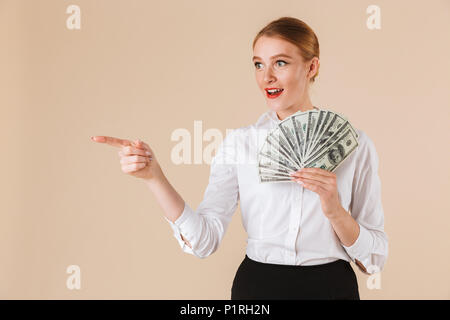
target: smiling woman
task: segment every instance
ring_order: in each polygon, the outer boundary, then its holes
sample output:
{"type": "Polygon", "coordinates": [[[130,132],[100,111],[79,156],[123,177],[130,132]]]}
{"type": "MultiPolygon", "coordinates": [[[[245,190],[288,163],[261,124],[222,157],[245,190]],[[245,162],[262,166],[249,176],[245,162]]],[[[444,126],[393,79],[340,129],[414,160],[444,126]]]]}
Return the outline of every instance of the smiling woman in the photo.
{"type": "MultiPolygon", "coordinates": [[[[292,17],[284,17],[270,23],[257,34],[253,42],[253,49],[255,49],[255,45],[260,38],[264,36],[267,37],[278,37],[289,42],[298,48],[300,56],[306,61],[310,61],[315,57],[320,58],[320,51],[318,38],[314,32],[307,24],[300,20],[292,17]]],[[[319,64],[316,70],[310,81],[313,82],[318,75],[319,69],[319,64]]],[[[272,57],[273,58],[282,57],[293,58],[285,54],[280,54],[272,57]]],[[[255,56],[254,58],[260,58],[255,56]]]]}
{"type": "MultiPolygon", "coordinates": [[[[359,128],[360,146],[355,155],[349,157],[347,163],[334,173],[318,168],[304,168],[294,173],[295,180],[302,185],[298,188],[280,182],[265,189],[255,186],[251,191],[238,187],[245,225],[258,224],[260,228],[252,232],[253,227],[248,227],[247,254],[237,270],[232,286],[231,299],[359,299],[357,278],[350,264],[351,260],[365,273],[373,272],[373,267],[380,271],[387,256],[387,237],[383,229],[383,211],[380,199],[380,184],[377,172],[378,158],[372,142],[359,128]],[[256,202],[259,206],[252,206],[247,202],[256,202]],[[351,198],[350,204],[341,200],[351,198]]],[[[308,91],[318,74],[320,53],[318,40],[313,30],[301,20],[291,17],[283,17],[269,23],[256,36],[253,42],[255,76],[258,86],[266,98],[266,102],[270,110],[266,117],[262,116],[252,128],[272,128],[289,116],[299,111],[307,111],[318,108],[312,105],[308,91]]],[[[237,179],[240,187],[241,180],[252,179],[250,174],[238,169],[237,179]]],[[[337,160],[341,155],[339,149],[331,154],[331,160],[337,160]]]]}
{"type": "Polygon", "coordinates": [[[318,74],[320,52],[318,39],[314,32],[307,24],[300,20],[292,17],[284,17],[270,23],[257,34],[253,42],[255,74],[257,84],[267,99],[268,106],[275,111],[282,120],[287,116],[299,110],[304,111],[313,109],[308,93],[309,85],[314,82],[318,74]]]}
{"type": "MultiPolygon", "coordinates": [[[[172,228],[173,234],[182,250],[199,258],[205,258],[217,251],[239,203],[241,209],[242,221],[248,236],[245,258],[238,268],[231,289],[231,299],[359,299],[357,278],[350,264],[351,260],[365,273],[381,271],[387,256],[387,237],[384,231],[377,153],[372,142],[364,132],[358,129],[359,146],[336,171],[330,172],[321,168],[304,168],[293,173],[290,180],[272,184],[260,183],[256,166],[255,152],[259,146],[261,135],[277,127],[283,119],[299,111],[308,111],[309,123],[313,123],[313,114],[319,113],[309,99],[308,88],[317,76],[319,65],[319,45],[316,35],[303,21],[285,16],[270,23],[258,33],[253,44],[256,83],[263,93],[270,110],[261,115],[253,125],[234,129],[227,133],[211,162],[210,177],[202,201],[195,210],[187,203],[169,182],[152,148],[146,142],[103,136],[92,137],[94,141],[118,147],[122,171],[145,181],[164,211],[164,217],[172,228]]],[[[340,135],[330,135],[338,125],[337,117],[322,121],[323,130],[321,136],[336,140],[340,135]]],[[[337,148],[331,155],[329,161],[338,161],[343,153],[337,148]]]]}

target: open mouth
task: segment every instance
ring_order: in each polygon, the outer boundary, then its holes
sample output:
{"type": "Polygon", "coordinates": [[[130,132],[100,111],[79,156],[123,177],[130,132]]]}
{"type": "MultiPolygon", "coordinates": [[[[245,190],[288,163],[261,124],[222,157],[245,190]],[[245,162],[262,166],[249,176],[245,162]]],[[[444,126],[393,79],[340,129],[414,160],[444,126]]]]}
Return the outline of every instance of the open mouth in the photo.
{"type": "Polygon", "coordinates": [[[284,89],[279,88],[275,88],[273,89],[266,89],[266,94],[268,98],[275,98],[281,95],[284,90],[284,89]]]}

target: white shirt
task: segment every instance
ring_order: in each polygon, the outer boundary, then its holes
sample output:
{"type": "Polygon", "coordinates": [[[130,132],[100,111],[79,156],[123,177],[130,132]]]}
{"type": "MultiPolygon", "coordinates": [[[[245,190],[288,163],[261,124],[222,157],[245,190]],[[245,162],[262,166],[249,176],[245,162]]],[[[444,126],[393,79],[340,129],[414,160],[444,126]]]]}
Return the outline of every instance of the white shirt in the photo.
{"type": "Polygon", "coordinates": [[[201,258],[209,256],[218,249],[240,200],[243,226],[248,234],[246,252],[249,258],[264,263],[307,266],[328,263],[341,259],[355,262],[355,258],[362,263],[369,274],[382,271],[388,254],[388,239],[384,229],[384,215],[381,199],[381,186],[378,174],[378,156],[373,143],[363,131],[355,129],[359,135],[357,149],[345,159],[335,171],[341,204],[359,224],[360,230],[358,237],[354,243],[348,247],[342,244],[322,210],[319,195],[293,181],[268,183],[260,183],[258,179],[257,154],[264,141],[268,131],[273,128],[281,121],[274,110],[269,110],[260,116],[255,124],[235,129],[229,132],[218,149],[211,163],[209,183],[204,194],[204,198],[195,211],[186,202],[183,212],[174,223],[164,217],[170,224],[182,250],[201,258]],[[181,234],[191,244],[192,249],[181,239],[181,234]]]}

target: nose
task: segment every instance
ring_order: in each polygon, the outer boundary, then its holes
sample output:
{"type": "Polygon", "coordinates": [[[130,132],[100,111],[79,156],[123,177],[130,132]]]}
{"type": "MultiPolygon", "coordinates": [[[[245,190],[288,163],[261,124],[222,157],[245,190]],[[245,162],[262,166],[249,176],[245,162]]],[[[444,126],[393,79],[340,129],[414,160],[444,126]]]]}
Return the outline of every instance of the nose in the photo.
{"type": "Polygon", "coordinates": [[[274,76],[273,70],[269,67],[267,67],[265,72],[264,75],[264,81],[267,83],[272,83],[277,79],[274,76]]]}

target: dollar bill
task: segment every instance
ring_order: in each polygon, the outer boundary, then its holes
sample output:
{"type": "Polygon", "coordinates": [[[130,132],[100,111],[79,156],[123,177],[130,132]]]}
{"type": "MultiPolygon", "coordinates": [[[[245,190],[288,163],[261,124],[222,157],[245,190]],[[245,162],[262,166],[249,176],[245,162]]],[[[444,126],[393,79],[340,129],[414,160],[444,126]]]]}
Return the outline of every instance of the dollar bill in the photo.
{"type": "Polygon", "coordinates": [[[268,175],[273,175],[284,176],[289,177],[290,175],[289,174],[294,171],[292,171],[288,169],[283,168],[275,169],[271,168],[273,167],[266,166],[262,166],[262,165],[258,167],[259,174],[268,175]]]}
{"type": "Polygon", "coordinates": [[[261,154],[258,158],[258,167],[277,172],[286,172],[290,173],[295,171],[292,167],[288,167],[279,162],[267,157],[261,154]]]}
{"type": "Polygon", "coordinates": [[[301,151],[300,153],[301,148],[298,142],[296,137],[296,133],[294,128],[294,124],[291,117],[286,119],[282,120],[278,125],[281,131],[285,137],[290,146],[293,151],[295,158],[296,156],[297,163],[301,165],[303,162],[301,156],[301,151]]]}
{"type": "Polygon", "coordinates": [[[296,113],[289,118],[292,122],[293,128],[294,126],[295,136],[300,149],[302,162],[303,163],[305,159],[304,158],[305,140],[308,114],[309,113],[306,112],[302,113],[296,113]]]}
{"type": "MultiPolygon", "coordinates": [[[[310,146],[309,147],[309,152],[313,151],[316,147],[318,143],[323,143],[323,139],[327,137],[321,138],[324,133],[325,129],[329,129],[328,125],[332,119],[335,114],[339,119],[341,121],[339,122],[348,121],[347,117],[345,115],[327,110],[327,113],[323,122],[322,126],[319,131],[315,136],[314,140],[310,146]]],[[[357,133],[352,126],[350,126],[357,138],[359,138],[357,133]]],[[[328,132],[324,134],[329,137],[331,133],[329,132],[328,132]]]]}
{"type": "Polygon", "coordinates": [[[338,136],[337,134],[343,131],[345,124],[349,122],[335,113],[331,120],[327,125],[322,134],[317,140],[316,146],[308,151],[306,162],[312,157],[323,149],[326,145],[330,145],[338,136]]]}
{"type": "Polygon", "coordinates": [[[320,154],[315,158],[310,160],[307,164],[308,167],[316,167],[324,169],[332,172],[337,168],[339,164],[343,162],[356,148],[358,145],[358,140],[352,129],[347,129],[343,135],[331,145],[327,149],[326,151],[320,154]]]}
{"type": "Polygon", "coordinates": [[[303,153],[305,158],[307,157],[308,149],[310,143],[313,138],[313,131],[315,126],[318,119],[318,117],[319,111],[315,110],[309,110],[308,113],[307,122],[307,126],[306,131],[304,148],[303,153]]]}
{"type": "Polygon", "coordinates": [[[291,182],[292,180],[292,178],[277,177],[265,176],[259,176],[260,182],[264,183],[267,182],[291,182]]]}
{"type": "Polygon", "coordinates": [[[277,182],[294,181],[290,174],[304,167],[318,167],[332,172],[358,147],[358,134],[345,116],[330,110],[319,109],[302,112],[297,112],[283,120],[267,134],[266,139],[258,153],[258,173],[260,182],[277,182]]]}
{"type": "Polygon", "coordinates": [[[300,167],[301,163],[295,155],[295,149],[293,149],[288,141],[288,140],[281,130],[274,130],[270,132],[269,133],[266,139],[271,145],[277,149],[278,153],[279,153],[286,157],[294,164],[300,167]]]}
{"type": "Polygon", "coordinates": [[[298,167],[284,157],[278,152],[268,143],[264,143],[259,153],[258,158],[258,162],[260,166],[261,163],[265,163],[268,165],[275,167],[282,167],[289,170],[294,171],[298,169],[298,167]]]}
{"type": "Polygon", "coordinates": [[[308,152],[313,149],[321,135],[322,135],[324,129],[327,125],[328,124],[333,113],[329,111],[325,110],[320,110],[321,114],[319,114],[318,121],[317,121],[315,129],[313,133],[313,138],[310,143],[308,147],[308,152]]]}

